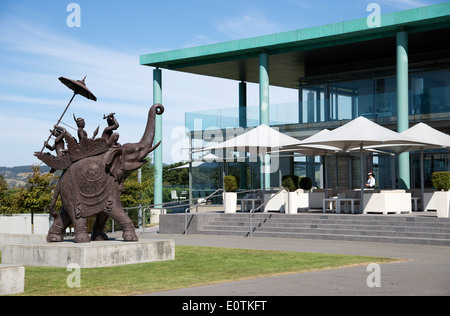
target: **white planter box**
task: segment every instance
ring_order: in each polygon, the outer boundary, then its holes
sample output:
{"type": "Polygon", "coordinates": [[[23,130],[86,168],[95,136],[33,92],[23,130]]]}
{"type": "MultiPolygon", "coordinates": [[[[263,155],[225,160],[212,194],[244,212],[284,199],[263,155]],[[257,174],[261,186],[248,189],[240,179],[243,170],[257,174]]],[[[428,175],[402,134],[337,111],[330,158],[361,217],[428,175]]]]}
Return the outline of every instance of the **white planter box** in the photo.
{"type": "Polygon", "coordinates": [[[325,197],[325,192],[318,191],[316,192],[311,192],[305,193],[309,195],[308,196],[309,208],[314,209],[322,209],[323,205],[323,200],[325,197]]]}
{"type": "Polygon", "coordinates": [[[237,193],[235,192],[224,192],[224,212],[227,213],[236,213],[237,197],[237,193]]]}
{"type": "Polygon", "coordinates": [[[297,195],[297,208],[304,209],[310,209],[309,198],[309,193],[305,192],[301,189],[299,189],[296,191],[297,195]]]}
{"type": "Polygon", "coordinates": [[[284,207],[286,215],[287,214],[297,214],[298,202],[298,196],[297,192],[286,192],[285,195],[285,204],[284,202],[285,207],[284,207]]]}
{"type": "Polygon", "coordinates": [[[364,193],[364,204],[363,213],[384,213],[382,214],[395,213],[399,214],[402,213],[412,213],[411,193],[407,193],[403,190],[381,190],[380,193],[364,193]]]}
{"type": "Polygon", "coordinates": [[[450,191],[437,191],[433,193],[436,201],[436,205],[437,217],[442,218],[449,218],[450,197],[450,191]]]}
{"type": "Polygon", "coordinates": [[[437,196],[434,195],[435,192],[425,192],[424,195],[424,211],[433,210],[437,210],[437,206],[436,202],[437,196]]]}
{"type": "Polygon", "coordinates": [[[286,194],[287,190],[283,190],[279,192],[275,194],[276,193],[267,193],[266,192],[264,201],[266,201],[266,203],[264,207],[264,212],[271,211],[277,211],[281,213],[285,213],[285,204],[286,194]]]}

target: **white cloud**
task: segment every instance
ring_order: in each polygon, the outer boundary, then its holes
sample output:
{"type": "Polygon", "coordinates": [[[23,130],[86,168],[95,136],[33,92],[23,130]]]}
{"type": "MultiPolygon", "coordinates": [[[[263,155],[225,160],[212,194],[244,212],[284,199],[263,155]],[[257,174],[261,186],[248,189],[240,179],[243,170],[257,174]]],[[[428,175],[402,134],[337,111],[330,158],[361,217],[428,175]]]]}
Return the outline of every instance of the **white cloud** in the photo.
{"type": "Polygon", "coordinates": [[[195,36],[183,46],[183,48],[194,47],[198,46],[212,44],[216,42],[204,35],[197,35],[195,36]]]}
{"type": "MultiPolygon", "coordinates": [[[[398,0],[394,1],[378,0],[381,4],[395,8],[401,10],[405,10],[420,7],[427,6],[433,4],[426,1],[416,0],[398,0]]],[[[377,1],[373,1],[373,2],[377,2],[377,1]]]]}
{"type": "Polygon", "coordinates": [[[225,35],[230,39],[237,39],[256,36],[265,35],[273,33],[280,31],[280,26],[276,23],[271,21],[267,18],[265,14],[257,10],[251,12],[237,16],[229,17],[224,19],[218,20],[215,24],[216,29],[225,35]]]}
{"type": "MultiPolygon", "coordinates": [[[[0,69],[0,108],[8,108],[8,117],[2,116],[1,131],[4,136],[1,140],[1,145],[8,144],[9,151],[2,150],[0,154],[0,165],[28,164],[35,159],[23,153],[26,151],[32,154],[48,136],[48,129],[54,125],[72,95],[70,90],[66,88],[56,79],[60,76],[81,79],[85,74],[87,87],[97,96],[98,101],[94,102],[80,96],[75,98],[63,121],[73,127],[72,112],[86,119],[88,133],[99,125],[104,126],[103,113],[115,112],[120,124],[120,139],[121,143],[138,141],[145,127],[148,110],[152,104],[152,68],[139,65],[139,53],[119,52],[63,36],[41,25],[33,24],[12,18],[0,32],[0,42],[3,52],[8,51],[7,58],[14,63],[8,66],[8,71],[0,69]],[[42,115],[38,118],[31,117],[31,105],[38,106],[42,115]],[[33,130],[41,129],[42,133],[23,133],[27,126],[33,126],[33,130]],[[13,126],[23,126],[20,133],[11,131],[13,126]]],[[[164,152],[164,162],[171,162],[171,147],[176,140],[170,138],[172,130],[176,127],[184,127],[184,113],[218,107],[230,107],[236,104],[237,97],[216,97],[229,87],[234,87],[234,82],[163,70],[163,103],[165,107],[163,118],[164,152]]]]}
{"type": "MultiPolygon", "coordinates": [[[[89,136],[99,124],[101,131],[107,124],[102,118],[104,114],[115,112],[120,125],[119,131],[121,144],[138,141],[145,127],[148,110],[152,104],[153,68],[139,65],[139,52],[126,52],[113,50],[75,39],[49,29],[45,26],[17,19],[12,19],[3,24],[7,26],[0,29],[0,53],[7,70],[0,68],[0,108],[9,110],[2,113],[0,147],[9,149],[0,151],[0,166],[26,165],[35,162],[32,153],[41,148],[43,141],[47,139],[49,129],[53,127],[72,95],[71,91],[62,85],[57,78],[61,76],[79,80],[87,74],[86,83],[88,87],[98,98],[97,103],[77,95],[62,121],[74,127],[72,113],[85,119],[89,136]]],[[[163,69],[163,103],[165,110],[163,117],[163,161],[167,163],[177,161],[179,155],[173,156],[173,148],[180,144],[179,132],[176,137],[171,136],[174,130],[181,131],[185,124],[185,112],[237,107],[238,101],[238,82],[234,81],[190,74],[163,69]]],[[[248,32],[270,33],[277,27],[256,14],[236,21],[241,27],[246,28],[248,32]]],[[[248,105],[258,105],[259,98],[257,85],[248,84],[248,105]]],[[[278,102],[287,97],[286,91],[279,93],[274,88],[271,92],[271,101],[278,102]]],[[[234,33],[240,30],[229,21],[222,25],[224,32],[234,33]]],[[[293,92],[292,97],[289,101],[295,101],[297,92],[293,92]]]]}

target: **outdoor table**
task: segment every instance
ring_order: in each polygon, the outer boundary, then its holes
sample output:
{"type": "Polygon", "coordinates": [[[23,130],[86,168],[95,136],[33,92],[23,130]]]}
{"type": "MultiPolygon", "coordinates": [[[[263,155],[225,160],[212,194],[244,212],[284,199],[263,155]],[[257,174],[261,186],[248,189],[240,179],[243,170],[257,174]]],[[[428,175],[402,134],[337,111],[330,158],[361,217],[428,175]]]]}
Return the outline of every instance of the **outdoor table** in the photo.
{"type": "Polygon", "coordinates": [[[323,201],[323,212],[325,213],[327,209],[326,206],[327,201],[329,204],[329,208],[332,212],[334,210],[333,205],[333,203],[337,211],[337,204],[338,198],[336,197],[331,197],[329,198],[324,198],[323,201]]]}
{"type": "Polygon", "coordinates": [[[247,208],[247,203],[249,203],[250,202],[252,206],[250,210],[255,209],[255,205],[257,201],[258,202],[262,203],[262,198],[242,198],[237,200],[241,202],[241,211],[245,211],[247,208]]]}
{"type": "MultiPolygon", "coordinates": [[[[356,198],[338,198],[337,200],[336,213],[341,213],[341,202],[350,202],[351,206],[351,212],[353,215],[355,211],[354,209],[354,205],[355,201],[360,201],[360,199],[356,198]]],[[[347,211],[347,203],[345,203],[346,207],[346,213],[347,211]]]]}

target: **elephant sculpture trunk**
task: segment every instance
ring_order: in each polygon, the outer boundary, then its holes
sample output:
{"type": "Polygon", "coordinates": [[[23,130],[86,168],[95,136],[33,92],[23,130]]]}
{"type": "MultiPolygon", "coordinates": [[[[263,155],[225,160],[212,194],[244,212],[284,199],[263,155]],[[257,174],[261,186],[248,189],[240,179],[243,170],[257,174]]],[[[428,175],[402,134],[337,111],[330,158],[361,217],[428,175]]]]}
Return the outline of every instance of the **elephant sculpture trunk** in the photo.
{"type": "Polygon", "coordinates": [[[164,112],[164,108],[161,104],[157,103],[151,107],[148,113],[148,117],[146,127],[143,135],[141,139],[138,144],[144,149],[141,153],[141,155],[138,159],[142,160],[159,145],[159,143],[152,147],[153,143],[155,134],[155,127],[156,115],[160,115],[164,112]]]}
{"type": "Polygon", "coordinates": [[[107,235],[103,231],[108,217],[113,218],[121,227],[123,231],[122,237],[126,241],[137,241],[134,224],[123,209],[120,199],[124,181],[131,172],[139,168],[146,162],[145,157],[156,148],[160,143],[153,145],[156,115],[161,115],[164,111],[164,107],[160,104],[154,104],[149,110],[146,128],[142,137],[138,143],[128,143],[121,145],[117,142],[118,134],[113,132],[119,126],[113,112],[109,115],[108,124],[100,138],[80,137],[78,143],[63,127],[58,128],[64,132],[64,139],[67,143],[68,149],[56,157],[48,153],[42,153],[36,152],[35,155],[54,170],[62,170],[63,173],[55,188],[54,198],[51,205],[51,209],[59,194],[62,204],[62,208],[59,214],[53,212],[55,220],[47,236],[47,242],[54,242],[62,241],[64,231],[70,224],[74,225],[75,236],[74,241],[78,243],[90,242],[90,240],[108,240],[107,235]],[[93,215],[97,215],[91,238],[87,235],[86,218],[93,215]]]}
{"type": "Polygon", "coordinates": [[[145,161],[144,160],[147,155],[159,146],[160,142],[154,145],[153,144],[155,133],[155,123],[156,115],[161,115],[164,111],[164,107],[160,104],[154,104],[150,109],[148,113],[148,117],[146,127],[143,135],[141,139],[138,143],[127,143],[122,146],[123,153],[122,164],[122,171],[132,171],[140,168],[145,161]]]}

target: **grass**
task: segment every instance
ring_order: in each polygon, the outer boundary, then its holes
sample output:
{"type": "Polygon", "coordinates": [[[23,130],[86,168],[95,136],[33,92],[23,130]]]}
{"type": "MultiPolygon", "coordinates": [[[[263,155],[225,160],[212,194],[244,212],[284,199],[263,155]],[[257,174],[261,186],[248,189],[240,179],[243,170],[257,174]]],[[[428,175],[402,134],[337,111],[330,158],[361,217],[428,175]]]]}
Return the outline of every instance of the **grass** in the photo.
{"type": "Polygon", "coordinates": [[[25,292],[19,295],[43,296],[72,295],[103,295],[107,296],[140,294],[224,282],[262,277],[319,270],[340,268],[358,265],[366,265],[370,263],[387,263],[399,261],[398,259],[362,256],[297,252],[273,251],[191,246],[176,246],[176,259],[168,261],[100,268],[81,269],[81,288],[69,288],[66,282],[67,278],[72,272],[62,268],[38,267],[26,266],[25,279],[25,292]]]}

